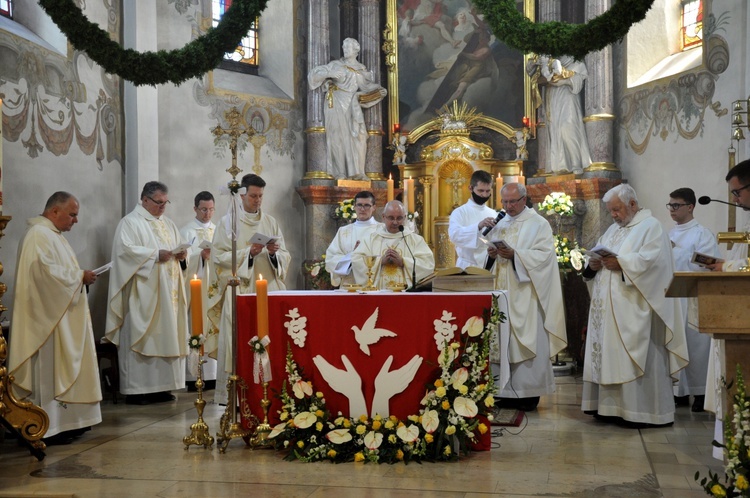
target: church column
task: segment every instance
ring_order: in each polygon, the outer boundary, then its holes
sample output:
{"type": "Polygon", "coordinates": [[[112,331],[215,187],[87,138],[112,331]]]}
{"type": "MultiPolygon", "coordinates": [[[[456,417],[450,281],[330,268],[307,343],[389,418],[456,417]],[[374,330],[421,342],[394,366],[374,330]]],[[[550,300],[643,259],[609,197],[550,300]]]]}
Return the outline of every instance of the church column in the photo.
{"type": "MultiPolygon", "coordinates": [[[[381,59],[380,10],[380,0],[360,0],[359,7],[359,16],[360,22],[359,26],[360,60],[367,68],[372,71],[376,81],[381,82],[381,59]]],[[[383,168],[382,159],[383,138],[382,115],[382,102],[364,111],[365,124],[368,131],[367,150],[365,164],[365,172],[368,177],[374,180],[385,180],[382,172],[383,168]]]]}
{"type": "MultiPolygon", "coordinates": [[[[545,116],[546,96],[544,96],[544,90],[542,90],[543,98],[542,106],[537,111],[537,132],[538,154],[538,166],[540,170],[548,170],[547,158],[549,142],[548,133],[545,121],[545,116]]],[[[561,9],[560,0],[539,0],[539,7],[538,22],[561,21],[561,9]]]]}
{"type": "MultiPolygon", "coordinates": [[[[308,88],[306,116],[307,152],[307,171],[304,179],[332,179],[331,175],[327,172],[325,126],[323,113],[324,97],[322,87],[312,90],[308,88]]],[[[315,67],[326,64],[330,61],[328,0],[308,0],[307,9],[307,74],[315,67]]]]}
{"type": "MultiPolygon", "coordinates": [[[[613,72],[613,58],[611,44],[600,51],[589,53],[585,59],[588,75],[585,87],[585,114],[584,121],[592,159],[592,163],[584,172],[586,177],[593,172],[600,172],[595,175],[600,177],[602,172],[618,173],[615,177],[619,178],[619,173],[614,163],[613,156],[614,145],[613,132],[615,117],[613,113],[614,103],[613,72]]],[[[585,8],[587,22],[609,10],[613,2],[612,0],[586,0],[585,8]]]]}
{"type": "Polygon", "coordinates": [[[358,38],[358,19],[359,9],[357,0],[340,0],[338,3],[340,19],[340,37],[341,41],[347,38],[358,38]]]}

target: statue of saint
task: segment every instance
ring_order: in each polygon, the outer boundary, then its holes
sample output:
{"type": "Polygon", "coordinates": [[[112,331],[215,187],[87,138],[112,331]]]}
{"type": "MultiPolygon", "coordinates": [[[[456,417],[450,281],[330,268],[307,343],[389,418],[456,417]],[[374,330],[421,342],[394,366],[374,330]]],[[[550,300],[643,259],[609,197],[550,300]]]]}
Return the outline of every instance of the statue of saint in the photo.
{"type": "Polygon", "coordinates": [[[348,38],[343,41],[343,58],[312,69],[308,75],[308,83],[313,90],[321,86],[326,93],[324,110],[327,150],[327,165],[329,173],[337,178],[368,179],[365,173],[366,144],[368,133],[366,128],[362,109],[371,107],[379,103],[386,96],[387,91],[375,81],[373,74],[357,60],[360,50],[360,46],[356,39],[348,38]]]}
{"type": "Polygon", "coordinates": [[[544,118],[549,139],[548,146],[548,160],[547,169],[554,173],[564,173],[571,172],[579,174],[592,163],[584,124],[579,94],[583,88],[587,74],[586,65],[570,56],[562,56],[558,59],[551,59],[545,55],[541,55],[535,60],[527,65],[527,71],[545,91],[544,100],[544,118]]]}

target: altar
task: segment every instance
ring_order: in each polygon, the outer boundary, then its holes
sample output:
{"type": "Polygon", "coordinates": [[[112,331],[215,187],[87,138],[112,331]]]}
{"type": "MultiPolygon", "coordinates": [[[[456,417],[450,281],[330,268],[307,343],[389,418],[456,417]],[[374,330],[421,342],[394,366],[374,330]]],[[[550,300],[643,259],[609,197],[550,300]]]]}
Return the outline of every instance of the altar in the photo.
{"type": "MultiPolygon", "coordinates": [[[[472,317],[481,317],[488,314],[492,305],[492,293],[407,293],[379,292],[364,294],[333,291],[306,292],[300,291],[271,292],[268,297],[269,333],[270,342],[267,348],[271,364],[272,378],[269,383],[268,396],[271,403],[268,413],[271,426],[279,422],[278,413],[281,407],[280,392],[287,379],[285,370],[287,350],[291,351],[302,379],[310,382],[314,393],[321,392],[332,416],[394,415],[402,419],[418,413],[427,386],[439,377],[438,353],[446,339],[459,340],[462,330],[472,317]]],[[[263,412],[260,402],[263,396],[262,386],[253,382],[254,355],[249,342],[256,333],[256,299],[254,295],[237,295],[237,374],[248,384],[245,398],[253,415],[263,421],[263,412]]],[[[494,370],[503,383],[509,378],[509,365],[499,363],[509,337],[508,322],[499,324],[494,370]]],[[[499,310],[507,315],[507,294],[503,291],[497,291],[499,310]]],[[[292,391],[287,381],[287,391],[292,391]]]]}

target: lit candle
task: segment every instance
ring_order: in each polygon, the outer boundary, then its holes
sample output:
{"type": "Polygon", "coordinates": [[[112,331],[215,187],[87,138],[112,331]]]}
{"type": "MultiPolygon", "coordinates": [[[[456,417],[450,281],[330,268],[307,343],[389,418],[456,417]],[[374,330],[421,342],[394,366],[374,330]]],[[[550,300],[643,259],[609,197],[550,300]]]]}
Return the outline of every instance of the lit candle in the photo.
{"type": "Polygon", "coordinates": [[[408,180],[405,180],[405,203],[408,212],[413,213],[415,210],[415,198],[414,181],[410,176],[408,180]]]}
{"type": "Polygon", "coordinates": [[[268,335],[269,324],[268,315],[268,283],[259,273],[259,278],[256,282],[256,296],[257,318],[257,334],[260,339],[268,335]]]}
{"type": "Polygon", "coordinates": [[[387,201],[389,202],[393,200],[394,198],[394,182],[392,178],[392,174],[389,174],[389,177],[387,181],[387,201]]]}
{"type": "Polygon", "coordinates": [[[529,127],[530,123],[530,121],[529,117],[525,116],[522,119],[522,123],[524,127],[529,127]]]}
{"type": "Polygon", "coordinates": [[[503,179],[501,173],[498,173],[498,175],[496,181],[496,209],[499,209],[498,210],[502,208],[502,197],[501,192],[503,185],[503,179]]]}
{"type": "Polygon", "coordinates": [[[400,133],[400,123],[395,123],[393,126],[393,133],[397,135],[400,133]]]}
{"type": "MultiPolygon", "coordinates": [[[[192,335],[203,335],[203,319],[202,296],[202,281],[194,274],[194,278],[190,280],[191,301],[192,335]]],[[[200,354],[204,355],[204,346],[202,343],[200,349],[200,354]]]]}

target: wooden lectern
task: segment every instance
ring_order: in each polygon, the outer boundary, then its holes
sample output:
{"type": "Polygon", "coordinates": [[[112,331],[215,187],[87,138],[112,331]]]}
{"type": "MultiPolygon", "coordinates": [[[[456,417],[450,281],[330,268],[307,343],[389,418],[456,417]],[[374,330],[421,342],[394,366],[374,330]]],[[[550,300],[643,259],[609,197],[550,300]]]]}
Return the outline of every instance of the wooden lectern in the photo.
{"type": "MultiPolygon", "coordinates": [[[[698,297],[698,330],[702,333],[711,333],[717,339],[725,339],[724,377],[729,381],[736,376],[736,366],[740,364],[744,379],[750,379],[750,273],[742,272],[675,272],[672,282],[666,292],[666,297],[698,297]]],[[[731,409],[733,399],[727,392],[727,408],[731,409]]]]}

